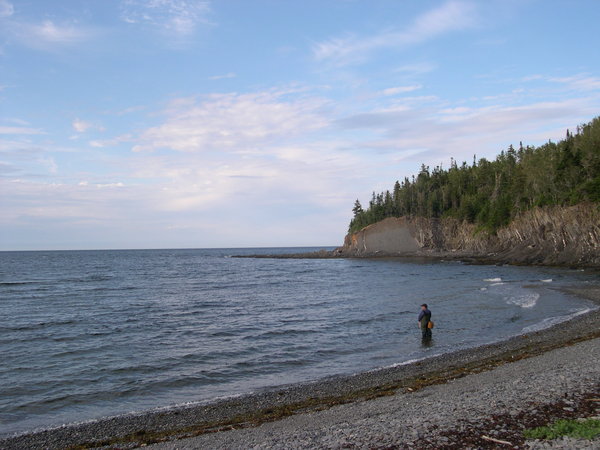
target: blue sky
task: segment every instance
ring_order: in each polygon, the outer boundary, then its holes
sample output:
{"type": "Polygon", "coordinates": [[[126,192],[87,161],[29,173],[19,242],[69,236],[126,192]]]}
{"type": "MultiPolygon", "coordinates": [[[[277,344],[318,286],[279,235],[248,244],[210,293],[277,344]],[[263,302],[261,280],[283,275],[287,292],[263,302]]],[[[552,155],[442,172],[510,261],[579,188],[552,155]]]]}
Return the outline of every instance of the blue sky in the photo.
{"type": "Polygon", "coordinates": [[[471,162],[474,156],[491,158],[511,144],[538,145],[600,115],[599,2],[537,0],[437,1],[381,0],[372,1],[196,0],[0,0],[0,249],[69,249],[341,245],[356,197],[367,204],[371,192],[391,188],[395,180],[416,173],[421,164],[448,166],[451,157],[471,162]]]}

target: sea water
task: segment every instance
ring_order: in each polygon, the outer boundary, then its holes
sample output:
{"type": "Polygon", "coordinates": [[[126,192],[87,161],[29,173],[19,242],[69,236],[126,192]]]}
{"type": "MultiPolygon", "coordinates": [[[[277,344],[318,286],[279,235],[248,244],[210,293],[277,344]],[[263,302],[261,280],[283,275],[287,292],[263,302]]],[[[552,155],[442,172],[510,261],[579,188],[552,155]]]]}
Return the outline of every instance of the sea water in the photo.
{"type": "Polygon", "coordinates": [[[591,283],[595,276],[586,272],[545,268],[477,266],[451,262],[399,259],[239,259],[231,255],[258,253],[295,253],[317,249],[269,249],[0,252],[0,435],[132,412],[236,395],[274,386],[389,366],[457,349],[476,346],[546,327],[585,312],[594,305],[561,292],[560,286],[591,283]],[[423,346],[416,319],[421,303],[429,303],[436,325],[430,345],[423,346]]]}

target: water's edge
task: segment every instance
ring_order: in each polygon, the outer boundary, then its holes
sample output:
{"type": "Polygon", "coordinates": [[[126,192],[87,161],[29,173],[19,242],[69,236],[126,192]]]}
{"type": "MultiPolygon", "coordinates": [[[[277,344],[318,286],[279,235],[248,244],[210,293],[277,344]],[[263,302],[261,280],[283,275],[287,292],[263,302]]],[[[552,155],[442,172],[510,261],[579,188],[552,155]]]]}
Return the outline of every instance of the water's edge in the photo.
{"type": "MultiPolygon", "coordinates": [[[[66,446],[126,442],[146,443],[184,434],[190,435],[210,431],[234,424],[238,426],[249,421],[274,420],[273,414],[289,415],[297,412],[365,399],[410,387],[414,389],[429,384],[442,382],[468,373],[474,370],[483,370],[514,360],[525,358],[559,347],[600,336],[600,309],[594,309],[587,313],[539,331],[514,337],[494,343],[438,355],[418,361],[360,373],[348,376],[332,376],[311,382],[267,388],[233,398],[220,399],[198,404],[182,405],[111,417],[42,430],[36,430],[11,436],[0,438],[0,447],[9,449],[29,447],[62,448],[66,446]]],[[[600,286],[575,287],[564,289],[570,294],[592,301],[600,305],[600,286]]]]}

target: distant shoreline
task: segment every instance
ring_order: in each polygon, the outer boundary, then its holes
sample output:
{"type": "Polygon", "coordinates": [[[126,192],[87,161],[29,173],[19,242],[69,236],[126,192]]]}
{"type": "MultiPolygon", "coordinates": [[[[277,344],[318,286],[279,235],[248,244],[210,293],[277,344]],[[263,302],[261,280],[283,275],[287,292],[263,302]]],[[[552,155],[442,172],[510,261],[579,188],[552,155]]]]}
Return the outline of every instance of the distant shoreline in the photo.
{"type": "MultiPolygon", "coordinates": [[[[516,336],[500,342],[440,355],[409,364],[369,371],[348,376],[334,376],[312,382],[274,388],[234,398],[217,401],[211,403],[177,407],[106,418],[95,421],[17,435],[0,439],[0,447],[4,449],[31,448],[42,448],[54,449],[76,446],[90,447],[108,445],[139,445],[171,439],[248,426],[275,420],[302,412],[324,409],[339,404],[369,399],[392,394],[408,389],[416,390],[434,384],[444,383],[448,380],[495,367],[504,363],[534,356],[553,349],[600,337],[600,309],[596,309],[574,319],[537,332],[516,336]]],[[[600,285],[580,287],[576,285],[565,290],[570,293],[591,300],[600,306],[600,285]]]]}
{"type": "Polygon", "coordinates": [[[479,255],[462,251],[423,250],[411,253],[402,253],[402,254],[379,251],[356,254],[344,252],[341,247],[333,250],[320,250],[315,252],[303,253],[275,254],[266,254],[232,255],[232,258],[282,259],[394,259],[410,261],[454,261],[472,265],[509,265],[529,267],[549,267],[571,269],[579,269],[600,270],[600,265],[584,263],[572,263],[552,264],[540,262],[527,262],[512,260],[511,259],[491,254],[487,255],[479,255]]]}

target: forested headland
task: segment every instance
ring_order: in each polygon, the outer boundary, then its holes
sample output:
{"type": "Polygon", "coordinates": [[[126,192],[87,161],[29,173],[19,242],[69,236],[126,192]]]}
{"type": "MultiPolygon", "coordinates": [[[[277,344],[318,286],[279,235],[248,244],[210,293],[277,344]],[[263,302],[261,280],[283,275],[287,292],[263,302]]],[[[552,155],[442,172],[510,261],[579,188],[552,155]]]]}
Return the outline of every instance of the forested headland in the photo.
{"type": "Polygon", "coordinates": [[[423,164],[418,175],[396,182],[392,190],[373,195],[366,210],[357,199],[353,209],[354,215],[349,227],[351,233],[389,217],[415,216],[429,218],[451,217],[476,225],[479,230],[492,233],[511,222],[520,213],[536,207],[573,205],[584,202],[600,203],[600,116],[588,123],[577,127],[574,133],[567,130],[565,139],[555,143],[550,141],[538,147],[520,145],[515,149],[512,145],[491,161],[474,157],[471,165],[464,162],[460,165],[452,159],[449,169],[443,169],[440,165],[432,169],[423,164]]]}

